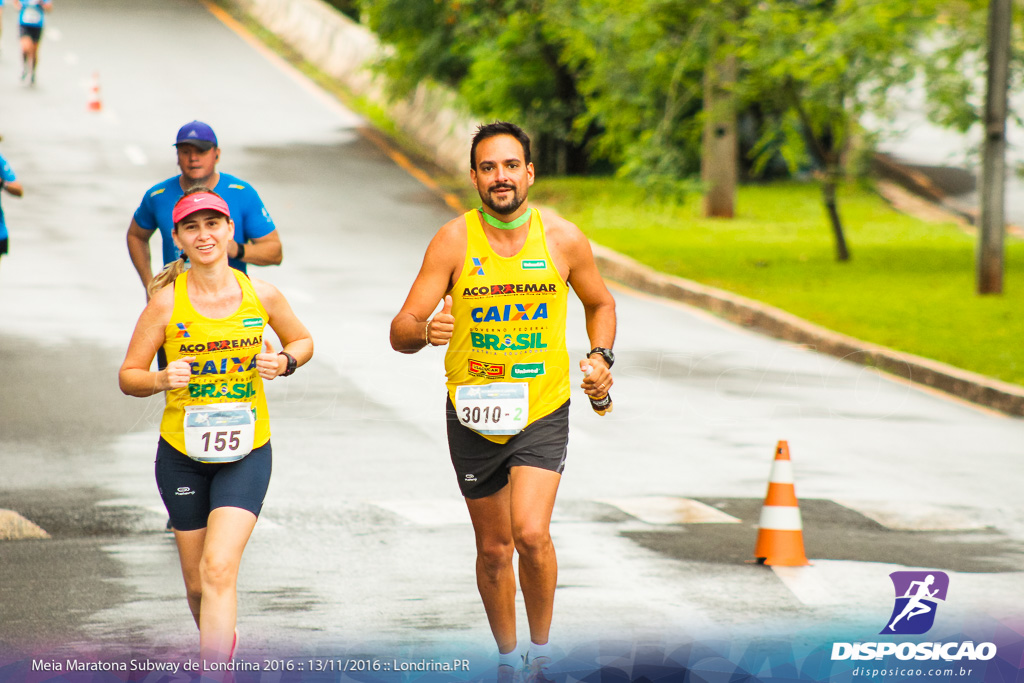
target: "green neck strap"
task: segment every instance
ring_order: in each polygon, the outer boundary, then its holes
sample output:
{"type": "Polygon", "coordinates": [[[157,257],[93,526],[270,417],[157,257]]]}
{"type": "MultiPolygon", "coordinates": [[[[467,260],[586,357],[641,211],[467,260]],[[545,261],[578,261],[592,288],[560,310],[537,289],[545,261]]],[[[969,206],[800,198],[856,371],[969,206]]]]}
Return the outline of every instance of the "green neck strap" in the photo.
{"type": "Polygon", "coordinates": [[[479,211],[484,220],[490,225],[496,228],[504,230],[513,230],[525,224],[531,216],[532,210],[529,210],[518,218],[510,222],[504,222],[487,213],[480,206],[479,211]]]}

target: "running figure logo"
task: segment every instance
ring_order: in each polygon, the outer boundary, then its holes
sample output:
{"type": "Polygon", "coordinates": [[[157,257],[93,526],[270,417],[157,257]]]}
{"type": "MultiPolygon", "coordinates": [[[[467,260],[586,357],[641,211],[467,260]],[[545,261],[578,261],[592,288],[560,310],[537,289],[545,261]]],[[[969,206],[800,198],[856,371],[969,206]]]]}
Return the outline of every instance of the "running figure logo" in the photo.
{"type": "Polygon", "coordinates": [[[932,626],[936,615],[937,602],[945,601],[949,584],[949,577],[942,571],[898,571],[889,574],[894,586],[896,598],[893,610],[886,626],[880,633],[885,634],[917,635],[926,633],[932,626]]]}

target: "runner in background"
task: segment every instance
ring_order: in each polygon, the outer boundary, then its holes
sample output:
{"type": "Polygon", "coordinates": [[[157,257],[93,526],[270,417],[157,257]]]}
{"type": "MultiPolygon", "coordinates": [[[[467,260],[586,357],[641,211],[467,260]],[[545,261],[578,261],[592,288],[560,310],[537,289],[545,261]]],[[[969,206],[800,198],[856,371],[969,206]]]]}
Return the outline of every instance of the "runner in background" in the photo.
{"type": "Polygon", "coordinates": [[[52,0],[15,0],[20,9],[19,16],[19,30],[23,64],[21,80],[25,82],[27,78],[31,84],[35,85],[39,54],[39,45],[43,31],[45,20],[45,13],[52,9],[52,0]]]}
{"type": "Polygon", "coordinates": [[[237,177],[217,170],[221,152],[216,134],[210,126],[200,121],[192,121],[181,127],[176,136],[177,163],[181,174],[162,181],[147,190],[131,221],[127,234],[127,246],[130,258],[145,289],[153,278],[150,244],[153,234],[159,230],[162,241],[162,259],[165,266],[179,258],[181,253],[172,238],[173,227],[172,210],[179,198],[190,188],[197,185],[208,187],[222,197],[229,207],[235,228],[228,246],[229,265],[245,273],[247,264],[260,265],[279,265],[282,261],[282,246],[275,225],[257,192],[250,184],[237,177]]]}

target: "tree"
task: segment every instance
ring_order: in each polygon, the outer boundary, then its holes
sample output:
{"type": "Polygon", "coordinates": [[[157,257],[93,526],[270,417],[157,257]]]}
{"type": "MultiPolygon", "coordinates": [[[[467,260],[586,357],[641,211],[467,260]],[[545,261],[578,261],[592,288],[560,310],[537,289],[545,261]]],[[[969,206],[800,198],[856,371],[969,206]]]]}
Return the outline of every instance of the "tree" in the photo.
{"type": "Polygon", "coordinates": [[[983,123],[984,138],[977,266],[977,289],[979,294],[1002,293],[1003,283],[1003,239],[1004,235],[1006,126],[1008,102],[1009,65],[1012,5],[1011,0],[990,0],[988,35],[986,100],[983,123]]]}
{"type": "Polygon", "coordinates": [[[656,196],[679,197],[696,187],[693,178],[700,168],[702,81],[709,48],[708,37],[712,23],[704,10],[706,1],[662,0],[560,0],[558,23],[567,64],[579,74],[578,87],[586,106],[576,121],[576,131],[591,131],[589,151],[592,159],[608,161],[620,176],[630,178],[656,196]]]}
{"type": "Polygon", "coordinates": [[[454,88],[473,113],[483,119],[504,119],[516,121],[532,134],[538,167],[560,173],[585,171],[589,162],[585,151],[592,133],[575,125],[585,106],[577,87],[577,75],[563,60],[562,30],[558,24],[558,0],[425,0],[417,2],[402,0],[361,0],[371,28],[386,43],[394,48],[381,67],[390,77],[398,94],[404,94],[426,79],[454,88]]]}
{"type": "Polygon", "coordinates": [[[887,93],[892,86],[909,82],[915,76],[919,43],[936,20],[935,3],[928,0],[763,0],[754,5],[742,21],[737,42],[737,55],[747,72],[739,81],[746,97],[778,112],[778,126],[765,130],[758,150],[763,154],[780,151],[794,170],[811,161],[821,181],[823,201],[834,236],[837,261],[847,261],[850,257],[838,205],[837,187],[845,172],[844,160],[861,117],[869,111],[885,109],[887,93]]]}
{"type": "Polygon", "coordinates": [[[1019,91],[1024,83],[1024,34],[1019,17],[1013,22],[1013,4],[1007,0],[951,0],[943,6],[942,27],[929,47],[929,56],[924,70],[930,117],[933,121],[964,133],[980,128],[982,140],[981,205],[976,260],[976,285],[979,294],[1002,293],[1003,265],[1005,154],[1005,122],[1008,117],[1021,125],[1020,115],[1007,107],[1006,90],[1019,91]]]}

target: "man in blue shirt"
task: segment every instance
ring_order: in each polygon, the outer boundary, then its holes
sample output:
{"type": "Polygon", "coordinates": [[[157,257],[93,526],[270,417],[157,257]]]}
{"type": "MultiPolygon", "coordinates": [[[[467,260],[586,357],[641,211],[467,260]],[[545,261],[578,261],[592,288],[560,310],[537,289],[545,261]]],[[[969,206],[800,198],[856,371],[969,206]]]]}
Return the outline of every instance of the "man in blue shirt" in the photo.
{"type": "Polygon", "coordinates": [[[52,0],[20,0],[19,27],[20,39],[23,61],[22,81],[31,76],[30,82],[34,85],[38,58],[38,51],[45,20],[45,13],[52,8],[52,0]]]}
{"type": "Polygon", "coordinates": [[[257,192],[247,183],[234,176],[216,171],[220,155],[217,138],[211,127],[201,121],[192,121],[179,129],[175,143],[180,174],[155,185],[147,191],[133,217],[127,233],[127,244],[130,257],[146,289],[153,276],[149,242],[154,232],[159,230],[162,238],[163,260],[165,265],[179,258],[181,253],[174,244],[171,234],[173,228],[172,211],[174,205],[187,189],[195,185],[203,185],[213,190],[227,202],[235,228],[234,240],[228,247],[229,265],[246,273],[246,264],[261,265],[279,265],[282,260],[282,247],[276,228],[257,192]]]}
{"type": "MultiPolygon", "coordinates": [[[[21,197],[23,194],[23,188],[21,183],[17,180],[13,170],[4,158],[0,155],[0,190],[4,190],[15,196],[21,197]]],[[[2,207],[0,205],[0,257],[8,253],[9,237],[4,218],[2,207]]]]}

